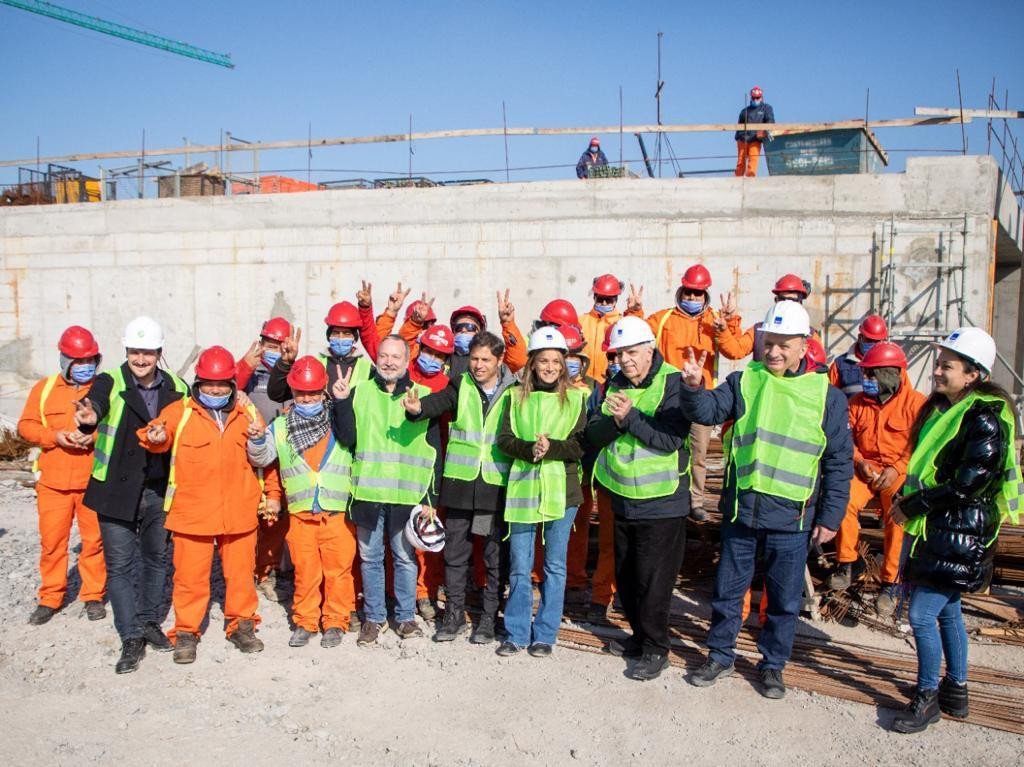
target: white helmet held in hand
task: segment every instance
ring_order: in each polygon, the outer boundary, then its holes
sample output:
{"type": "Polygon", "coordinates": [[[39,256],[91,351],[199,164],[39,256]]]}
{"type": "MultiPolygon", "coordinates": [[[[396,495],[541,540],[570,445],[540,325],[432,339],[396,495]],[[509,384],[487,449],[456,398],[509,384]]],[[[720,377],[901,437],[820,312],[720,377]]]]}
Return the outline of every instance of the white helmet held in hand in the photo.
{"type": "Polygon", "coordinates": [[[438,552],[444,548],[446,535],[445,530],[436,514],[436,510],[421,504],[413,507],[403,533],[408,541],[415,549],[431,552],[438,552]]]}
{"type": "Polygon", "coordinates": [[[530,337],[528,345],[528,352],[531,353],[542,350],[551,349],[555,349],[567,354],[568,350],[568,345],[563,335],[557,328],[548,326],[543,326],[536,329],[530,337]]]}
{"type": "Polygon", "coordinates": [[[164,345],[164,334],[160,325],[154,319],[144,316],[140,316],[130,321],[124,330],[123,344],[125,348],[152,350],[162,349],[164,345]]]}
{"type": "Polygon", "coordinates": [[[765,317],[762,328],[763,332],[789,336],[798,336],[807,337],[811,335],[809,315],[806,310],[800,303],[790,300],[782,300],[772,305],[765,317]]]}
{"type": "Polygon", "coordinates": [[[986,373],[991,373],[996,359],[997,350],[993,338],[987,333],[979,328],[973,327],[962,327],[955,330],[945,339],[937,344],[939,347],[948,349],[963,357],[968,359],[982,367],[986,373]]]}
{"type": "Polygon", "coordinates": [[[650,325],[643,319],[633,316],[626,316],[615,323],[609,336],[609,351],[625,348],[644,343],[653,343],[656,339],[650,325]]]}

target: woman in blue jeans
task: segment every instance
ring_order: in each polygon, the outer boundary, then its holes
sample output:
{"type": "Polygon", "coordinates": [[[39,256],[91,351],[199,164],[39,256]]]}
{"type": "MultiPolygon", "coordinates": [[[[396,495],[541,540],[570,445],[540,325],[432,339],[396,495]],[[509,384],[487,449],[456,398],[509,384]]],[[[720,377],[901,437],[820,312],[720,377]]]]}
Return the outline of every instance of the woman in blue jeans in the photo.
{"type": "Polygon", "coordinates": [[[961,594],[985,589],[991,580],[996,536],[1005,517],[1017,521],[1022,489],[1020,468],[1014,448],[1015,412],[1005,391],[988,380],[997,353],[993,339],[978,328],[960,328],[939,344],[939,352],[933,373],[933,389],[911,430],[912,454],[902,497],[893,506],[893,519],[904,526],[907,536],[903,581],[910,586],[909,620],[915,636],[918,659],[917,689],[911,703],[894,718],[893,729],[905,733],[920,732],[939,719],[941,713],[960,718],[968,716],[967,663],[968,642],[961,611],[961,594]],[[940,664],[945,656],[945,674],[940,681],[940,664]]]}
{"type": "Polygon", "coordinates": [[[497,440],[499,449],[513,459],[506,496],[504,517],[509,526],[510,592],[503,614],[507,638],[496,651],[500,656],[512,655],[527,647],[533,657],[548,657],[556,640],[564,602],[568,541],[577,509],[583,501],[579,464],[583,451],[583,434],[586,423],[585,392],[570,386],[565,360],[567,346],[564,336],[554,327],[540,327],[530,337],[523,382],[512,390],[509,406],[500,425],[497,440]],[[540,587],[541,596],[537,614],[534,618],[532,574],[535,540],[539,532],[544,546],[544,579],[540,587]]]}

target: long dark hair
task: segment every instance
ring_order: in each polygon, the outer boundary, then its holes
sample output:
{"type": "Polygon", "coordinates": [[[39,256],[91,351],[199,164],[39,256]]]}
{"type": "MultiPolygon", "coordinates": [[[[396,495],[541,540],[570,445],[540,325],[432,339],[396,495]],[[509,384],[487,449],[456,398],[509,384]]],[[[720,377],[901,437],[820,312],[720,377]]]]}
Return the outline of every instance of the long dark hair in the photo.
{"type": "MultiPolygon", "coordinates": [[[[982,378],[987,374],[985,370],[970,359],[957,354],[957,358],[962,362],[965,373],[969,374],[975,372],[979,372],[979,377],[974,384],[969,386],[965,392],[965,396],[973,392],[1001,398],[1013,412],[1014,409],[1012,398],[1004,388],[988,379],[982,378]]],[[[922,428],[928,419],[942,401],[947,399],[945,395],[940,393],[932,393],[924,403],[911,428],[910,443],[912,447],[916,445],[922,428]]]]}
{"type": "MultiPolygon", "coordinates": [[[[539,355],[543,350],[529,353],[528,360],[519,393],[520,401],[524,402],[536,388],[536,374],[534,366],[539,355]]],[[[567,392],[569,384],[564,352],[561,356],[562,365],[561,370],[554,392],[558,394],[560,406],[564,406],[567,401],[567,392]]]]}

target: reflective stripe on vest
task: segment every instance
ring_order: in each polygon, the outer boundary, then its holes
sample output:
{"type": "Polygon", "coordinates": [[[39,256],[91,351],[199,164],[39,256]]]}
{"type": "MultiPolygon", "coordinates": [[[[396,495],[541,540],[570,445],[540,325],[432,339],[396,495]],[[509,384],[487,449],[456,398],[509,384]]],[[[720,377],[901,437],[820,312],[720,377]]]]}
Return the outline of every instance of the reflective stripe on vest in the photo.
{"type": "Polygon", "coordinates": [[[729,454],[736,470],[737,500],[741,490],[750,490],[805,504],[812,495],[819,470],[819,460],[827,442],[822,426],[829,384],[827,377],[820,375],[776,376],[768,372],[762,363],[751,363],[740,376],[740,392],[745,408],[743,416],[734,423],[729,454]]]}
{"type": "MultiPolygon", "coordinates": [[[[49,428],[45,413],[45,405],[48,397],[51,392],[60,378],[62,374],[55,374],[47,378],[40,395],[39,409],[40,419],[44,428],[49,428]]],[[[33,461],[32,468],[33,472],[39,472],[38,457],[33,461]]]]}
{"type": "MultiPolygon", "coordinates": [[[[594,478],[607,489],[623,497],[631,499],[646,499],[670,496],[679,488],[679,451],[667,452],[653,449],[643,444],[632,434],[624,433],[600,451],[594,467],[594,478]]],[[[663,363],[647,388],[618,389],[612,386],[608,393],[617,392],[628,396],[637,410],[648,416],[653,416],[664,399],[665,385],[668,374],[679,371],[667,363],[663,363]]],[[[606,403],[601,408],[604,415],[611,415],[606,403]]],[[[683,474],[690,472],[688,465],[683,474]]]]}
{"type": "Polygon", "coordinates": [[[497,433],[508,401],[510,389],[506,388],[490,408],[485,419],[477,386],[469,372],[463,374],[458,398],[456,419],[451,423],[443,477],[472,483],[479,475],[485,483],[496,486],[507,486],[512,460],[497,448],[497,433]]]}
{"type": "MultiPolygon", "coordinates": [[[[566,508],[566,468],[564,460],[545,459],[536,464],[516,458],[513,463],[509,476],[504,519],[509,522],[534,523],[563,518],[566,508]]],[[[585,406],[586,392],[579,389],[568,389],[564,405],[556,393],[533,391],[524,402],[514,389],[509,400],[511,429],[517,438],[533,442],[542,432],[555,440],[565,440],[572,432],[585,406]]]]}
{"type": "Polygon", "coordinates": [[[339,445],[330,432],[324,459],[316,472],[311,468],[302,456],[298,454],[288,439],[286,416],[280,416],[272,423],[279,464],[281,481],[285,491],[289,513],[296,513],[314,510],[314,504],[320,509],[331,512],[346,511],[351,496],[351,475],[352,457],[350,452],[339,445]]]}
{"type": "MultiPolygon", "coordinates": [[[[105,481],[115,439],[123,417],[125,403],[123,395],[127,388],[122,368],[119,366],[109,373],[114,381],[109,397],[109,409],[106,415],[97,426],[94,448],[94,460],[92,477],[100,481],[105,481]]],[[[176,391],[186,397],[190,394],[187,384],[171,372],[164,370],[162,374],[170,378],[176,391]]]]}
{"type": "MultiPolygon", "coordinates": [[[[421,502],[432,484],[436,451],[427,441],[428,421],[409,421],[401,402],[404,394],[396,395],[383,391],[372,381],[363,381],[352,390],[357,442],[352,470],[352,496],[355,500],[413,506],[421,502]]],[[[412,384],[420,398],[431,393],[428,388],[419,384],[412,384]]]]}

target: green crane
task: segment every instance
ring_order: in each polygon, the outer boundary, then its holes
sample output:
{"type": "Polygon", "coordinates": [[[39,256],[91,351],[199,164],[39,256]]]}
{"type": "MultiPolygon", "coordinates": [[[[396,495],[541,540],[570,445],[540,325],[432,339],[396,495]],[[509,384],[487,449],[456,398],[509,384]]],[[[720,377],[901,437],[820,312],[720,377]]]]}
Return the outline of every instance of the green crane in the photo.
{"type": "Polygon", "coordinates": [[[223,54],[212,51],[88,15],[40,0],[0,0],[0,4],[20,9],[133,42],[227,68],[235,68],[228,54],[223,54]]]}

